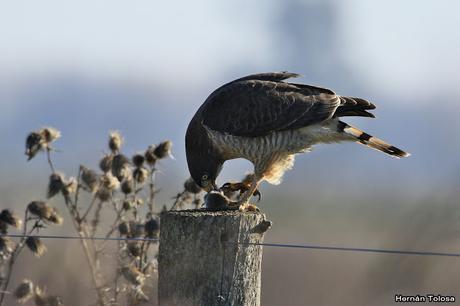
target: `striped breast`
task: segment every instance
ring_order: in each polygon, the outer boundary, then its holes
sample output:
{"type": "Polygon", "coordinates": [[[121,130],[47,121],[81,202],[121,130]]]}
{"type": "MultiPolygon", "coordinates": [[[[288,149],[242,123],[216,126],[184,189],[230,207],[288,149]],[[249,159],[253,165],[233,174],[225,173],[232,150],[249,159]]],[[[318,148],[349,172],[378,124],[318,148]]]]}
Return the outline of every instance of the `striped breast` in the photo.
{"type": "Polygon", "coordinates": [[[245,158],[254,162],[258,160],[262,157],[268,157],[274,154],[293,154],[308,151],[312,145],[319,143],[329,143],[348,140],[337,128],[338,119],[333,119],[322,123],[298,129],[273,132],[265,136],[253,137],[241,137],[219,132],[206,127],[209,136],[217,147],[220,148],[221,152],[226,159],[241,158],[245,158]]]}
{"type": "Polygon", "coordinates": [[[256,137],[246,137],[236,136],[220,132],[207,128],[208,135],[212,140],[215,145],[219,148],[223,156],[227,159],[244,158],[256,163],[275,154],[293,154],[306,149],[305,144],[299,132],[295,130],[291,130],[278,132],[274,132],[268,135],[256,137]]]}

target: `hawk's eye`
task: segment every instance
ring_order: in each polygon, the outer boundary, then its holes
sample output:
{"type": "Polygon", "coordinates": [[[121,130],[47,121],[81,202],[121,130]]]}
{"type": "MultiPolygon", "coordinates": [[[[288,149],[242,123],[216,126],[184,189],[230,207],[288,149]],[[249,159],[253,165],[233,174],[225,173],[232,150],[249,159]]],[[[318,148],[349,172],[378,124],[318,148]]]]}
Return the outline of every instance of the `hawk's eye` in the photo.
{"type": "Polygon", "coordinates": [[[208,175],[206,174],[204,174],[201,178],[202,181],[207,181],[208,179],[208,175]]]}

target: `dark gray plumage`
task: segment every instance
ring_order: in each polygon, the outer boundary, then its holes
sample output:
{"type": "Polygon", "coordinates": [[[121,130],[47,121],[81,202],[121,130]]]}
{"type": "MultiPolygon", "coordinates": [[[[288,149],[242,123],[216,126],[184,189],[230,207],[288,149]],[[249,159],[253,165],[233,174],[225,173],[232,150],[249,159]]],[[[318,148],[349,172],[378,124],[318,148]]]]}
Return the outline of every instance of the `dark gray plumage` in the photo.
{"type": "Polygon", "coordinates": [[[346,141],[356,141],[394,156],[399,157],[408,156],[406,153],[372,136],[363,138],[367,134],[340,121],[337,117],[352,116],[374,117],[368,110],[375,109],[375,105],[363,99],[339,96],[329,89],[307,85],[283,82],[284,80],[298,75],[293,73],[282,72],[250,75],[231,82],[219,88],[212,93],[198,110],[188,126],[186,137],[186,151],[188,164],[191,175],[198,185],[208,190],[216,188],[215,181],[225,161],[234,158],[246,158],[255,165],[255,177],[251,188],[243,197],[242,202],[246,202],[262,179],[278,184],[285,170],[293,166],[294,154],[307,151],[313,144],[346,141]]]}

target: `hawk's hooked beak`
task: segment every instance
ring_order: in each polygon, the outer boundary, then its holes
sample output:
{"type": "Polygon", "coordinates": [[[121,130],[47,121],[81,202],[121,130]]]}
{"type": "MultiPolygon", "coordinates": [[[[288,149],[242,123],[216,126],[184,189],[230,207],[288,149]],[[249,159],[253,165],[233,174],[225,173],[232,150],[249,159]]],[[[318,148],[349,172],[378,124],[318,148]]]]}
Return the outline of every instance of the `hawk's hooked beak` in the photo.
{"type": "Polygon", "coordinates": [[[213,180],[213,182],[209,184],[205,187],[202,188],[205,190],[208,194],[209,192],[214,190],[214,191],[218,190],[218,188],[215,182],[213,180]]]}

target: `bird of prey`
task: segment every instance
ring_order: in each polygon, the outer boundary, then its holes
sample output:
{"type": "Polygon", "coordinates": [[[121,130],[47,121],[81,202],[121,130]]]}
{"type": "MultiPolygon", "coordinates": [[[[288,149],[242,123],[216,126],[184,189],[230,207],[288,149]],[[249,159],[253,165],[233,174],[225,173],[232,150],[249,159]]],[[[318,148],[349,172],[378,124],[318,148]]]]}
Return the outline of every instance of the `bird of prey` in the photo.
{"type": "Polygon", "coordinates": [[[186,134],[186,152],[188,165],[191,176],[200,187],[207,191],[218,189],[215,182],[225,161],[238,158],[245,158],[254,164],[253,179],[249,189],[244,193],[238,203],[240,210],[244,210],[249,206],[248,202],[262,180],[273,184],[279,184],[285,171],[293,167],[295,154],[306,152],[315,144],[351,141],[359,143],[397,158],[407,157],[409,154],[340,120],[341,117],[349,116],[374,117],[369,111],[375,109],[375,105],[365,99],[341,96],[328,89],[304,84],[291,83],[284,80],[300,76],[298,74],[285,72],[255,74],[240,78],[224,85],[214,91],[199,108],[189,124],[186,134]]]}

